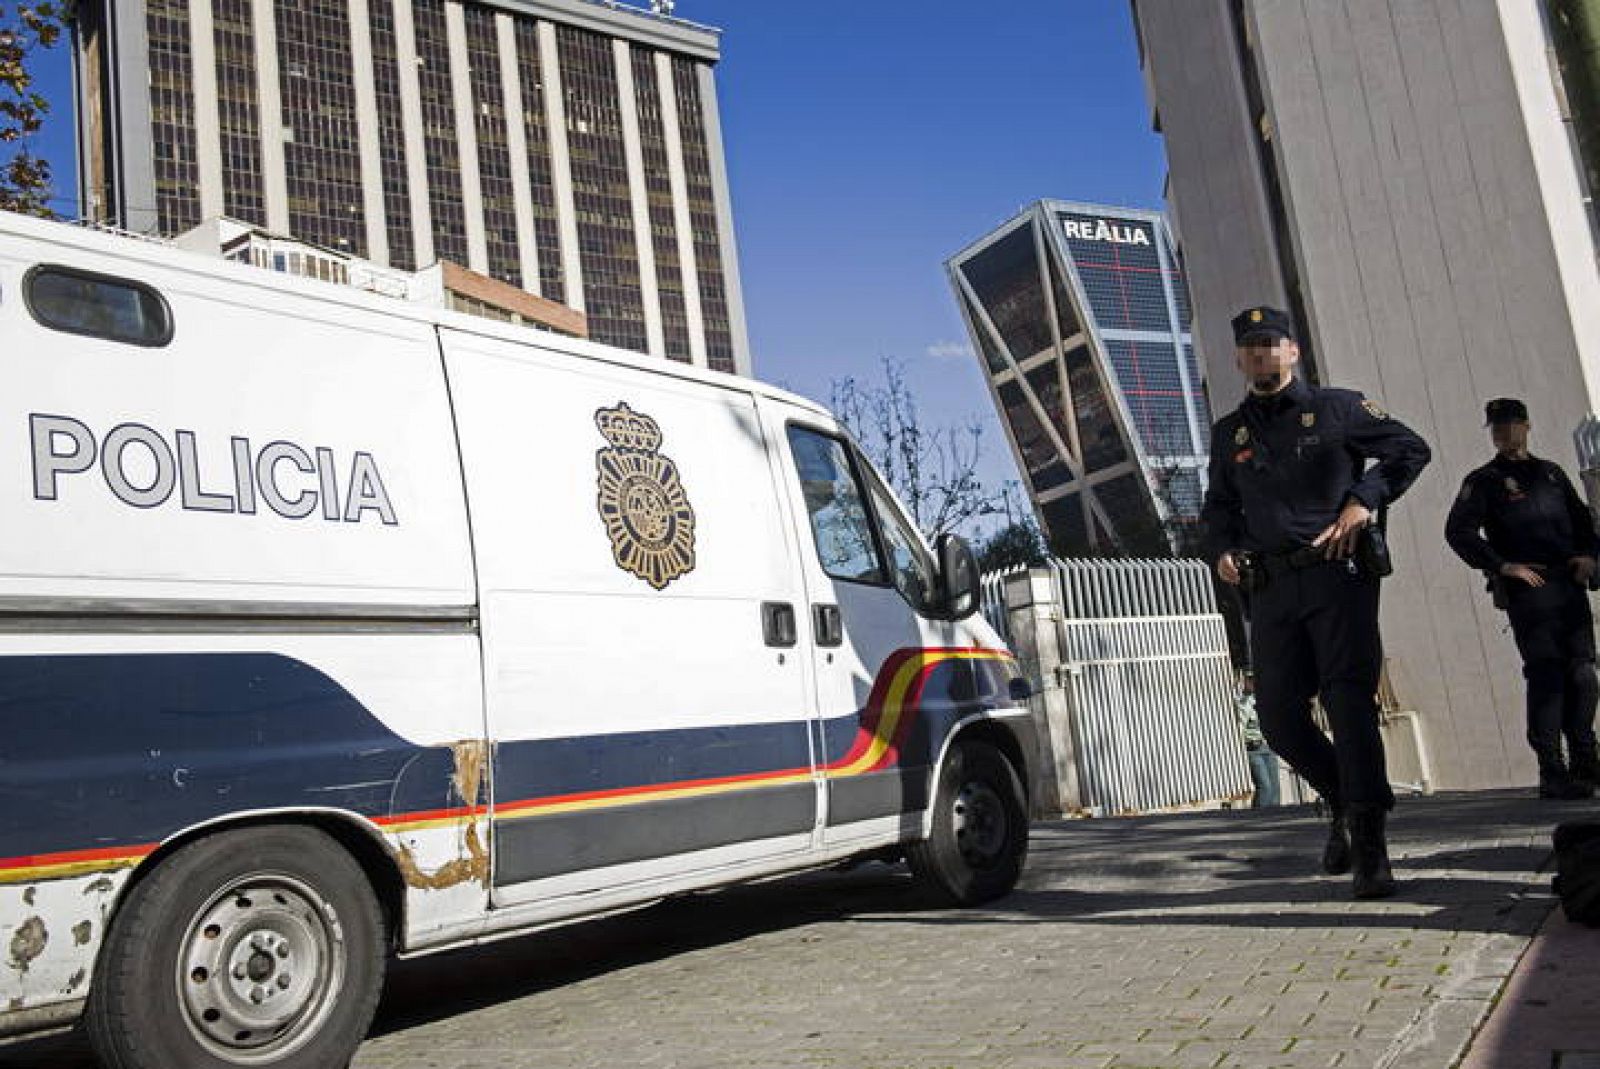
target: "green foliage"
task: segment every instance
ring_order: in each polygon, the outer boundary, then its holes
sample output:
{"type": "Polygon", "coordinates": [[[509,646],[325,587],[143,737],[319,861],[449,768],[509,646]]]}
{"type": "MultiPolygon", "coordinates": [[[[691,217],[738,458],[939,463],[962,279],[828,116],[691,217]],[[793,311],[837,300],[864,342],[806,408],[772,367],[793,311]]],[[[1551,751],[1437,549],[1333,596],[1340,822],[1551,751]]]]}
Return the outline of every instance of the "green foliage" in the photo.
{"type": "Polygon", "coordinates": [[[1031,567],[1043,564],[1046,557],[1044,542],[1039,530],[1031,518],[1024,518],[1001,529],[984,542],[978,554],[980,571],[985,573],[1023,566],[1031,567]]]}
{"type": "Polygon", "coordinates": [[[51,176],[49,162],[29,151],[28,140],[40,130],[51,109],[49,100],[35,90],[30,63],[39,50],[53,48],[59,42],[68,14],[64,4],[54,2],[0,3],[0,154],[0,209],[50,217],[51,176]]]}

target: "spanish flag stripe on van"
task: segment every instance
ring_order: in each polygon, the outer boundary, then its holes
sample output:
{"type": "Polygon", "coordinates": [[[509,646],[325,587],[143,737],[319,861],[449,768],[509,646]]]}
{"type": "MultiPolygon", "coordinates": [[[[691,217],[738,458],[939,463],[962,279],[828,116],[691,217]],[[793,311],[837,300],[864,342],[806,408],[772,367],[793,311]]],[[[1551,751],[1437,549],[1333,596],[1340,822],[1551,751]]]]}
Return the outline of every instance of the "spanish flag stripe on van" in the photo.
{"type": "MultiPolygon", "coordinates": [[[[491,813],[501,822],[792,785],[814,779],[842,780],[898,767],[917,721],[928,682],[940,667],[966,662],[991,664],[984,700],[1003,699],[1004,685],[999,675],[1009,674],[1010,655],[1003,651],[977,648],[915,649],[900,649],[885,660],[863,710],[853,718],[857,726],[847,748],[815,770],[799,765],[766,770],[695,776],[667,782],[604,787],[503,801],[491,807],[485,800],[473,800],[477,804],[413,809],[387,813],[350,809],[390,835],[465,825],[491,813]]],[[[160,845],[148,841],[83,850],[27,853],[0,858],[0,885],[134,867],[160,845]]],[[[256,680],[282,678],[301,695],[308,687],[331,708],[343,707],[342,689],[313,669],[282,657],[258,657],[245,662],[256,680]]],[[[227,656],[206,654],[204,661],[183,661],[183,670],[229,674],[227,656]]],[[[97,670],[93,658],[70,658],[62,667],[79,677],[97,670]]],[[[170,677],[177,661],[163,667],[159,657],[149,668],[170,677]]],[[[541,746],[537,740],[502,744],[503,749],[541,746]]],[[[445,759],[426,746],[416,751],[432,759],[445,759]]],[[[195,824],[211,815],[195,813],[195,824]]]]}

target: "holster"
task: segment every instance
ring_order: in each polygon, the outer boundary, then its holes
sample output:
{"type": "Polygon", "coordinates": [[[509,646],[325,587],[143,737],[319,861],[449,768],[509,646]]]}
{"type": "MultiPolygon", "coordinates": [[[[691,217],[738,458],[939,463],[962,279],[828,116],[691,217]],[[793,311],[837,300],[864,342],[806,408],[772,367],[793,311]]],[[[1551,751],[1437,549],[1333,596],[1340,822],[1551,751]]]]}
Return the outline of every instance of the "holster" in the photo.
{"type": "Polygon", "coordinates": [[[1253,551],[1242,551],[1235,554],[1235,562],[1239,575],[1239,590],[1246,595],[1257,593],[1268,585],[1270,577],[1261,556],[1253,551]]]}
{"type": "Polygon", "coordinates": [[[1511,580],[1507,577],[1492,573],[1488,573],[1486,577],[1486,588],[1491,595],[1493,607],[1502,612],[1509,611],[1510,605],[1510,586],[1511,580]]]}
{"type": "Polygon", "coordinates": [[[1385,578],[1393,573],[1393,564],[1385,532],[1382,526],[1374,524],[1364,528],[1356,545],[1355,558],[1358,567],[1363,574],[1375,578],[1385,578]]]}

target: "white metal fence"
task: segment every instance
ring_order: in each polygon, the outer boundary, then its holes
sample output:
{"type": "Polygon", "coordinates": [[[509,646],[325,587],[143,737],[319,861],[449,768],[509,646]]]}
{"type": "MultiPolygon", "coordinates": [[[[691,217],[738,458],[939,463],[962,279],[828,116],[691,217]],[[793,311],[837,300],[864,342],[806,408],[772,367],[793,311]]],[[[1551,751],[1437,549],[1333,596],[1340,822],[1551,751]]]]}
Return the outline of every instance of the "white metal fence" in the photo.
{"type": "Polygon", "coordinates": [[[1053,560],[1045,568],[987,576],[982,587],[984,611],[1014,646],[1039,690],[1035,708],[1049,723],[1062,808],[1097,815],[1127,814],[1247,798],[1252,786],[1233,702],[1233,676],[1223,617],[1218,613],[1208,570],[1198,561],[1053,560]],[[1040,613],[1039,590],[1048,589],[1052,604],[1040,613]],[[1039,633],[1048,620],[1054,635],[1039,633]]]}

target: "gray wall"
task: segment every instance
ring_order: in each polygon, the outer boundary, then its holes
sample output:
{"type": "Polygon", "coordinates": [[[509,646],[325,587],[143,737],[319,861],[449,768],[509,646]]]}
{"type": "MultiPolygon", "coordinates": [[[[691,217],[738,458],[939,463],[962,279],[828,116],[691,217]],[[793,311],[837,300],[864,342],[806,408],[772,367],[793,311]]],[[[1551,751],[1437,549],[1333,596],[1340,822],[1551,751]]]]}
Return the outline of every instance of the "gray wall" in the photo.
{"type": "Polygon", "coordinates": [[[1276,249],[1228,12],[1230,0],[1140,0],[1137,10],[1146,53],[1159,61],[1144,64],[1155,120],[1161,124],[1170,170],[1169,215],[1184,255],[1194,313],[1192,330],[1212,405],[1226,412],[1243,396],[1246,386],[1234,363],[1230,320],[1234,312],[1255,304],[1287,305],[1276,249]]]}
{"type": "MultiPolygon", "coordinates": [[[[1531,782],[1535,769],[1524,736],[1522,679],[1514,648],[1481,583],[1442,543],[1442,523],[1464,474],[1491,456],[1481,414],[1484,399],[1505,394],[1527,399],[1535,426],[1534,449],[1573,469],[1570,431],[1590,408],[1547,215],[1494,0],[1247,0],[1246,9],[1271,122],[1273,159],[1281,179],[1313,339],[1325,383],[1364,389],[1432,442],[1436,460],[1390,519],[1399,572],[1385,590],[1384,633],[1398,695],[1422,712],[1437,783],[1443,787],[1490,787],[1531,782]]],[[[1184,197],[1190,184],[1215,185],[1203,167],[1173,153],[1173,185],[1186,238],[1194,227],[1184,197]]],[[[1178,116],[1167,112],[1160,67],[1192,63],[1152,39],[1147,52],[1171,150],[1178,116]]],[[[1191,48],[1198,28],[1193,0],[1138,0],[1144,24],[1182,14],[1191,48]]],[[[1191,280],[1239,270],[1229,259],[1191,245],[1186,249],[1191,280]]],[[[1204,302],[1196,284],[1196,315],[1214,323],[1230,310],[1204,302]]],[[[1224,0],[1206,0],[1211,22],[1225,23],[1224,0]]],[[[1213,393],[1213,405],[1226,409],[1231,398],[1213,393]]],[[[1208,346],[1213,374],[1220,360],[1208,346]]]]}

